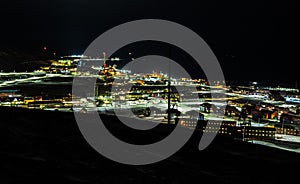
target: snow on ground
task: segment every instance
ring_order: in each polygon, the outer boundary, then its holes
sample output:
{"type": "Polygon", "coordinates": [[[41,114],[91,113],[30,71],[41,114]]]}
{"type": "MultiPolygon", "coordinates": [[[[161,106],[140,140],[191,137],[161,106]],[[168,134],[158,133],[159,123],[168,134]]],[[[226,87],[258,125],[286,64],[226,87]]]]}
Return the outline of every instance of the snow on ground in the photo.
{"type": "Polygon", "coordinates": [[[300,148],[295,149],[283,147],[279,146],[269,142],[262,141],[256,140],[251,141],[255,144],[258,144],[271,147],[284,150],[288,151],[297,152],[295,153],[300,153],[300,148]]]}

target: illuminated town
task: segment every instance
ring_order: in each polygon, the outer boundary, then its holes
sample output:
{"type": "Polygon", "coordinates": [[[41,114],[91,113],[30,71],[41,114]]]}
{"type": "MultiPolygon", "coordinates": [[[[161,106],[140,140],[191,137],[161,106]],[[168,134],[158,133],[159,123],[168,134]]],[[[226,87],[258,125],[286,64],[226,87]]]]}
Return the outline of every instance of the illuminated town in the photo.
{"type": "MultiPolygon", "coordinates": [[[[292,151],[300,151],[273,145],[274,141],[280,141],[292,144],[300,143],[300,98],[299,89],[280,86],[264,86],[257,82],[249,82],[245,85],[235,84],[228,81],[226,86],[222,86],[218,80],[210,86],[206,79],[173,78],[162,72],[142,73],[133,73],[129,70],[119,70],[116,64],[108,65],[105,56],[101,59],[93,59],[80,55],[62,57],[56,60],[52,60],[50,66],[44,66],[32,72],[0,72],[0,105],[3,106],[54,111],[72,112],[76,111],[86,113],[97,111],[101,114],[114,114],[115,109],[119,111],[131,109],[134,115],[123,115],[132,118],[137,118],[167,124],[179,124],[184,127],[196,129],[205,132],[218,132],[219,135],[241,140],[280,148],[292,151]],[[86,97],[72,95],[71,86],[74,77],[91,78],[96,78],[95,95],[86,97]],[[195,99],[185,96],[185,102],[177,91],[176,87],[184,86],[187,91],[199,95],[200,99],[195,99]],[[103,64],[99,66],[91,65],[90,72],[78,72],[77,67],[93,61],[103,64]],[[211,93],[219,94],[222,89],[226,94],[226,99],[212,99],[211,93]],[[117,92],[111,93],[111,87],[115,79],[120,79],[124,82],[114,84],[117,92]],[[216,129],[209,124],[207,120],[220,123],[220,128],[216,129]],[[216,113],[222,111],[225,117],[219,117],[216,113]],[[130,90],[126,90],[126,85],[131,85],[130,90]],[[196,121],[191,121],[196,112],[196,121]],[[224,101],[228,104],[221,103],[217,101],[224,101]]],[[[118,61],[120,58],[111,58],[110,61],[118,61]]]]}
{"type": "Polygon", "coordinates": [[[0,69],[0,184],[56,184],[192,184],[196,183],[229,184],[292,184],[298,181],[300,158],[300,83],[298,62],[299,54],[299,6],[297,1],[195,1],[153,0],[149,1],[127,0],[33,0],[5,1],[1,2],[0,69]]]}

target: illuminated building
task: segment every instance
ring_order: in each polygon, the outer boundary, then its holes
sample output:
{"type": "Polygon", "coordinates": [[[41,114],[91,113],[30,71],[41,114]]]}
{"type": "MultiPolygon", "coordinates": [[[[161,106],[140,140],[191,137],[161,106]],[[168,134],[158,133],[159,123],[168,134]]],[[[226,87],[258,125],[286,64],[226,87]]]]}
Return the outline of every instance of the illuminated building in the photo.
{"type": "Polygon", "coordinates": [[[236,122],[234,121],[223,121],[209,120],[211,121],[203,120],[199,120],[191,118],[180,118],[179,123],[181,126],[189,128],[194,129],[197,131],[199,131],[207,133],[216,133],[220,135],[224,135],[233,137],[236,133],[236,122]]]}
{"type": "Polygon", "coordinates": [[[235,137],[244,140],[274,140],[275,138],[275,134],[276,130],[275,127],[271,126],[265,127],[244,126],[240,127],[237,127],[235,137]]]}
{"type": "Polygon", "coordinates": [[[216,133],[219,135],[228,136],[234,138],[245,140],[271,140],[275,139],[275,135],[276,129],[272,126],[263,127],[241,126],[236,126],[236,122],[234,121],[218,121],[212,120],[208,121],[198,120],[190,118],[181,118],[179,122],[181,126],[189,128],[194,129],[197,131],[200,131],[204,133],[216,133]]]}
{"type": "Polygon", "coordinates": [[[283,125],[285,126],[280,125],[276,125],[278,126],[275,126],[276,130],[276,134],[280,134],[291,135],[296,136],[300,135],[300,132],[299,127],[291,126],[283,125]]]}

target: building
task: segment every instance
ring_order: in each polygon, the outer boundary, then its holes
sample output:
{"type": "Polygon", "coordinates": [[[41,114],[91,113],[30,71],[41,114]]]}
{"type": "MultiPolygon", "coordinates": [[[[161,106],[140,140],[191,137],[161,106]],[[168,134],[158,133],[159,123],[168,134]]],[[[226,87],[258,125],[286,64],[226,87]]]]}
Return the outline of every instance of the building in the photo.
{"type": "Polygon", "coordinates": [[[276,131],[275,127],[271,126],[263,127],[243,126],[239,127],[237,127],[235,137],[244,140],[274,140],[276,131]]]}
{"type": "Polygon", "coordinates": [[[184,127],[190,128],[204,133],[216,133],[219,135],[231,136],[232,138],[235,134],[236,130],[236,122],[234,121],[223,121],[209,120],[211,121],[203,120],[199,120],[191,118],[181,118],[179,121],[180,125],[184,127]]]}
{"type": "Polygon", "coordinates": [[[275,126],[276,130],[276,134],[280,134],[291,135],[296,136],[300,135],[299,126],[298,128],[291,126],[287,126],[277,125],[279,126],[275,126]]]}
{"type": "Polygon", "coordinates": [[[200,120],[189,118],[181,118],[179,122],[181,126],[189,128],[194,129],[197,131],[200,131],[204,133],[217,133],[217,135],[221,135],[239,139],[244,140],[274,140],[275,136],[276,130],[274,126],[259,127],[247,126],[236,126],[236,121],[215,121],[200,120]]]}
{"type": "Polygon", "coordinates": [[[296,114],[288,113],[283,113],[280,117],[280,123],[283,124],[287,124],[300,125],[300,115],[296,114]]]}

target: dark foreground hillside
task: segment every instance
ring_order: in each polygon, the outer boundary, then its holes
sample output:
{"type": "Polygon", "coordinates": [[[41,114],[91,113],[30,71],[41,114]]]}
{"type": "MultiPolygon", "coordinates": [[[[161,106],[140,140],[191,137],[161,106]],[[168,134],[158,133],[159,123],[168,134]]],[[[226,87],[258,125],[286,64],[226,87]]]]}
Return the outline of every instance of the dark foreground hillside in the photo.
{"type": "MultiPolygon", "coordinates": [[[[0,183],[73,183],[132,183],[137,184],[156,183],[199,183],[203,182],[216,183],[280,183],[297,182],[299,174],[300,155],[298,154],[238,141],[232,141],[221,138],[217,138],[205,151],[198,151],[197,148],[200,135],[196,132],[186,146],[174,155],[167,159],[158,163],[142,166],[129,166],[114,162],[100,155],[87,144],[80,132],[75,121],[72,113],[51,112],[21,109],[12,109],[1,107],[0,112],[0,183]]],[[[165,125],[160,126],[146,134],[128,131],[124,127],[119,125],[114,117],[105,115],[107,125],[116,136],[126,139],[126,141],[139,143],[154,142],[171,132],[172,128],[165,125]]]]}

